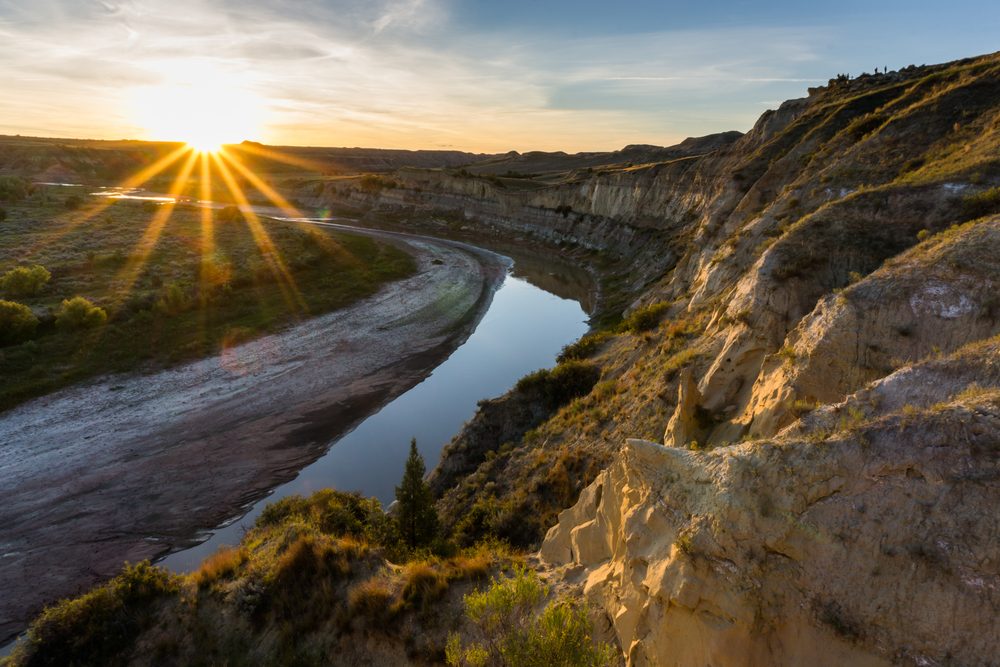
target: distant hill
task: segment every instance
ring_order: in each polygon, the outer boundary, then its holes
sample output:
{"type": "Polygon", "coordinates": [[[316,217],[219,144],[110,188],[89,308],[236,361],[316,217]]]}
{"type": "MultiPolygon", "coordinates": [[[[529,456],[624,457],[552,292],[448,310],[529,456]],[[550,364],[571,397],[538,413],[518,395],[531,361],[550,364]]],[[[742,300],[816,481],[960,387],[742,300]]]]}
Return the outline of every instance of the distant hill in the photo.
{"type": "MultiPolygon", "coordinates": [[[[125,140],[108,141],[80,139],[45,138],[0,135],[0,175],[16,175],[41,181],[106,183],[125,178],[182,145],[176,142],[156,142],[125,140]]],[[[493,155],[447,150],[401,150],[395,149],[268,146],[254,142],[245,142],[235,148],[255,171],[267,173],[312,173],[328,175],[372,172],[386,172],[405,167],[434,168],[453,168],[498,157],[493,155]]]]}
{"type": "Polygon", "coordinates": [[[676,145],[668,147],[640,144],[627,146],[614,152],[586,152],[576,153],[531,151],[523,154],[514,151],[470,165],[466,170],[478,174],[505,175],[509,173],[520,174],[542,174],[594,168],[629,166],[663,162],[705,154],[732,144],[743,135],[737,131],[730,131],[694,138],[689,138],[676,145]]]}

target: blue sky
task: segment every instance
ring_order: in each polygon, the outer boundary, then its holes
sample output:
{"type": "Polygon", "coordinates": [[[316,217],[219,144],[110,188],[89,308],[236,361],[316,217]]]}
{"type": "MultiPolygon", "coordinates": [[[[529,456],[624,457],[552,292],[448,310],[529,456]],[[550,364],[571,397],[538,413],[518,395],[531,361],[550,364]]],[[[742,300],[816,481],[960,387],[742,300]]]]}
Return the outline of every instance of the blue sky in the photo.
{"type": "Polygon", "coordinates": [[[659,2],[408,0],[98,0],[0,0],[0,67],[5,93],[0,99],[0,132],[54,136],[184,139],[185,127],[203,124],[202,132],[231,132],[226,141],[244,137],[279,144],[347,145],[482,150],[609,150],[631,143],[669,144],[688,137],[731,129],[747,130],[762,112],[839,73],[944,61],[1000,50],[1000,3],[968,0],[948,2],[749,2],[745,1],[659,2]]]}

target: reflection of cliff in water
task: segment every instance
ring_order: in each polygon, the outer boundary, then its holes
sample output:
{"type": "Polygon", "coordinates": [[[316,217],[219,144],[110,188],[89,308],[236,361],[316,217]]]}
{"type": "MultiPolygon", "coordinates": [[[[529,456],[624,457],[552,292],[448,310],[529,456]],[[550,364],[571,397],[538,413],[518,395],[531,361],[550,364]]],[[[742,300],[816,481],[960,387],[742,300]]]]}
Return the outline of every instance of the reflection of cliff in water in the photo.
{"type": "Polygon", "coordinates": [[[553,252],[534,251],[521,245],[497,243],[483,240],[475,240],[476,244],[510,257],[514,260],[513,275],[526,281],[537,287],[561,298],[577,301],[588,315],[593,315],[597,304],[597,292],[595,283],[591,275],[584,269],[553,252]]]}

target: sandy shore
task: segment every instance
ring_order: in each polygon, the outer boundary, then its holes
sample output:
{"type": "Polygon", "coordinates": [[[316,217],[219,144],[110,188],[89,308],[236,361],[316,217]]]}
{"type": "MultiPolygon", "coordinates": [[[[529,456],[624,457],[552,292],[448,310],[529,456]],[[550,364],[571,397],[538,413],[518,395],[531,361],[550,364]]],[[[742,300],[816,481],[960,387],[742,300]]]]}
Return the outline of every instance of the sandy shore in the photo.
{"type": "Polygon", "coordinates": [[[422,379],[467,337],[485,311],[507,268],[504,258],[457,244],[369,231],[406,247],[419,259],[417,275],[391,285],[365,301],[227,351],[223,355],[148,375],[115,376],[36,399],[0,416],[0,591],[0,642],[20,631],[43,604],[77,593],[116,573],[123,562],[154,558],[191,544],[200,531],[215,527],[320,456],[330,442],[372,412],[422,379]]]}

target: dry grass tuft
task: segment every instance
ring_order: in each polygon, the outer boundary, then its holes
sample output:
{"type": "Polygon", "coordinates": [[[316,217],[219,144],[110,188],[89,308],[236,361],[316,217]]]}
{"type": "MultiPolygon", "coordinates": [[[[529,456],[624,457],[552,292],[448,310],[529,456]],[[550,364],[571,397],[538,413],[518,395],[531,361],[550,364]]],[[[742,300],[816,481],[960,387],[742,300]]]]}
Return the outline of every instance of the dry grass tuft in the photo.
{"type": "Polygon", "coordinates": [[[237,570],[247,559],[246,551],[239,547],[222,547],[202,563],[198,570],[190,575],[192,581],[198,588],[203,588],[220,579],[229,577],[234,574],[237,570]]]}

